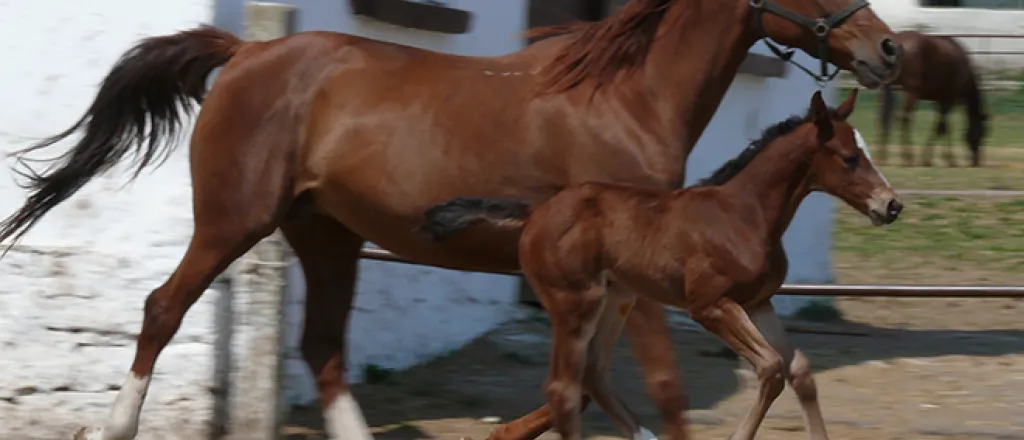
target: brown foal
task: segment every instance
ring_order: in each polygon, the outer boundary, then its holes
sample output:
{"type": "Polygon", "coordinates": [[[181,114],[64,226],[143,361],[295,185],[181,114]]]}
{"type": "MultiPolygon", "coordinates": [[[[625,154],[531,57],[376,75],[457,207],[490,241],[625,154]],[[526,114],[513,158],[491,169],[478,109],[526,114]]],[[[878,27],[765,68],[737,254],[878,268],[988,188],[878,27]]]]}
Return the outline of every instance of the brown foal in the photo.
{"type": "MultiPolygon", "coordinates": [[[[218,273],[264,237],[280,228],[301,262],[308,286],[302,353],[316,379],[330,437],[362,440],[371,436],[344,376],[347,319],[352,306],[360,247],[368,240],[415,262],[465,270],[517,270],[517,232],[470,234],[437,244],[413,232],[425,208],[465,193],[543,201],[567,186],[585,181],[605,181],[665,188],[682,186],[687,157],[715,112],[753,44],[767,37],[853,71],[862,85],[874,88],[896,76],[902,49],[891,39],[892,31],[860,0],[632,0],[605,20],[559,28],[551,37],[499,58],[454,56],[332,32],[306,32],[265,42],[247,42],[210,26],[143,40],[124,54],[101,84],[94,102],[74,126],[25,150],[29,153],[68,140],[71,147],[40,172],[24,168],[30,194],[24,206],[0,223],[0,241],[17,240],[52,209],[100,174],[134,155],[139,168],[159,164],[195,103],[202,103],[190,144],[195,231],[175,272],[146,299],[135,358],[108,418],[101,425],[83,428],[78,436],[91,440],[133,439],[157,358],[178,329],[183,317],[218,273]],[[207,95],[205,77],[222,65],[222,70],[207,95]]],[[[683,397],[661,305],[641,297],[627,326],[651,393],[672,439],[686,438],[683,397]]],[[[494,433],[504,439],[532,439],[550,427],[550,413],[544,408],[494,433]]]]}
{"type": "Polygon", "coordinates": [[[554,410],[555,426],[564,439],[580,439],[579,415],[583,393],[592,397],[627,436],[636,439],[650,435],[612,391],[607,376],[611,346],[637,298],[633,291],[665,304],[688,310],[693,319],[751,362],[760,380],[760,395],[731,438],[735,440],[752,440],[769,407],[789,380],[806,415],[807,429],[811,440],[826,440],[827,436],[808,359],[788,344],[784,328],[769,302],[787,274],[787,259],[781,239],[802,200],[813,191],[822,191],[839,198],[870,218],[876,226],[894,222],[903,208],[900,200],[855,141],[853,128],[845,121],[853,110],[856,90],[835,110],[829,109],[816,91],[806,116],[794,117],[769,128],[759,140],[696,187],[674,191],[606,183],[588,183],[571,187],[533,207],[527,202],[480,198],[457,198],[427,210],[424,232],[440,241],[463,229],[523,229],[519,247],[521,269],[551,316],[553,331],[552,357],[545,392],[547,403],[554,410]],[[611,284],[621,284],[626,289],[608,289],[611,284]]]}

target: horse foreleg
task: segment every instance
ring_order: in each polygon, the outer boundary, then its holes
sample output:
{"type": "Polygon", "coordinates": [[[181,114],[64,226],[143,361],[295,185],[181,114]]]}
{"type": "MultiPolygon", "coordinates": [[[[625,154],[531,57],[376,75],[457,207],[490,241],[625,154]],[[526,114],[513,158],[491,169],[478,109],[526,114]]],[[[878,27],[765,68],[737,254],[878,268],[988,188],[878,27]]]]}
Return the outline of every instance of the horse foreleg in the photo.
{"type": "Polygon", "coordinates": [[[689,438],[686,412],[688,405],[675,355],[675,348],[672,343],[664,307],[661,303],[643,296],[639,296],[626,322],[626,333],[630,340],[634,356],[641,368],[647,391],[661,414],[664,426],[662,428],[670,440],[683,440],[689,438]]]}
{"type": "Polygon", "coordinates": [[[364,240],[339,223],[328,217],[314,215],[307,218],[288,222],[282,225],[282,230],[302,264],[307,288],[305,321],[301,345],[302,353],[317,381],[320,405],[324,412],[325,425],[329,438],[351,440],[373,438],[358,404],[352,396],[345,377],[347,324],[353,302],[360,251],[364,240]]]}
{"type": "Polygon", "coordinates": [[[958,162],[956,159],[954,152],[954,148],[948,124],[948,115],[951,109],[949,105],[940,105],[939,112],[939,118],[936,129],[936,132],[938,139],[945,139],[944,159],[949,167],[958,167],[958,162]]]}
{"type": "Polygon", "coordinates": [[[904,166],[913,166],[914,161],[911,130],[913,113],[917,102],[917,96],[909,93],[905,93],[905,102],[902,111],[901,118],[902,140],[902,161],[904,166]]]}
{"type": "MultiPolygon", "coordinates": [[[[680,381],[672,344],[663,306],[655,300],[640,296],[636,300],[632,311],[626,319],[625,329],[632,345],[634,354],[642,370],[648,392],[661,412],[665,426],[663,428],[672,440],[683,440],[688,438],[686,413],[687,400],[680,381]]],[[[492,431],[487,440],[533,440],[552,428],[553,415],[549,406],[545,405],[530,413],[492,431]]],[[[585,394],[580,405],[580,411],[586,408],[590,399],[585,394]]]]}

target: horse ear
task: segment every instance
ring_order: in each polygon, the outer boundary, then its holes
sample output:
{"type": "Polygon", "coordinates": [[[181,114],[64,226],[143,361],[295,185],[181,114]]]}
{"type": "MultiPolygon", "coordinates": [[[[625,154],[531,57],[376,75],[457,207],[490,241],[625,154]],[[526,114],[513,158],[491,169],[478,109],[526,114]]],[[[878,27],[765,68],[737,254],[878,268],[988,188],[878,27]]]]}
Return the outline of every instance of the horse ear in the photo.
{"type": "Polygon", "coordinates": [[[811,117],[813,121],[818,129],[818,137],[820,141],[825,142],[832,138],[833,134],[833,128],[829,110],[822,97],[820,89],[813,94],[811,101],[811,117]]]}
{"type": "Polygon", "coordinates": [[[852,88],[849,97],[835,110],[837,119],[845,121],[852,113],[855,107],[857,96],[860,88],[852,88]]]}

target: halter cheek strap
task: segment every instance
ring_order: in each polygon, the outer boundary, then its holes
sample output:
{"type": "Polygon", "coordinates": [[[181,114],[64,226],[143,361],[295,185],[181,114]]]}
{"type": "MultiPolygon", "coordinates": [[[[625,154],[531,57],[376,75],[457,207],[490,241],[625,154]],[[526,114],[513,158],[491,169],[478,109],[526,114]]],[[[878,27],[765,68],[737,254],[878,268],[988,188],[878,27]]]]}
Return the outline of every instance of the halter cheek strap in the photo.
{"type": "Polygon", "coordinates": [[[828,38],[832,29],[839,26],[851,16],[859,10],[869,6],[868,0],[855,0],[848,6],[836,12],[817,19],[813,19],[786,9],[774,3],[770,0],[748,0],[754,12],[754,21],[767,46],[777,57],[798,67],[817,81],[821,87],[836,77],[840,70],[836,68],[831,74],[828,73],[829,53],[828,38]],[[816,74],[807,68],[792,60],[795,50],[790,48],[784,51],[769,40],[763,28],[762,20],[765,12],[781,17],[810,30],[814,33],[818,41],[818,57],[820,61],[820,74],[816,74]]]}

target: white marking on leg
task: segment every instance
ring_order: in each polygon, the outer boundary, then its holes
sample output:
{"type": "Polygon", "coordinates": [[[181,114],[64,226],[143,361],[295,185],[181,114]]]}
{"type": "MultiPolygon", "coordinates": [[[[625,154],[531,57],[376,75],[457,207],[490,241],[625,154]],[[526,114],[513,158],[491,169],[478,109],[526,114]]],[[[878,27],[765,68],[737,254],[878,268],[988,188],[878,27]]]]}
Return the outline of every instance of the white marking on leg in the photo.
{"type": "Polygon", "coordinates": [[[372,440],[373,437],[358,404],[351,394],[347,391],[337,397],[333,403],[326,410],[324,416],[328,435],[332,439],[343,440],[372,440]]]}
{"type": "Polygon", "coordinates": [[[858,130],[854,129],[855,140],[857,145],[864,153],[869,163],[871,163],[873,167],[875,167],[876,171],[883,182],[887,187],[891,187],[891,186],[881,171],[875,166],[871,157],[867,143],[858,130]]]}
{"type": "Polygon", "coordinates": [[[633,440],[658,440],[654,433],[646,428],[641,426],[637,432],[633,436],[633,440]]]}
{"type": "Polygon", "coordinates": [[[116,397],[109,416],[106,422],[102,428],[92,427],[81,430],[75,440],[133,440],[138,433],[140,411],[146,396],[150,382],[150,377],[138,377],[133,373],[129,373],[116,397]]]}

